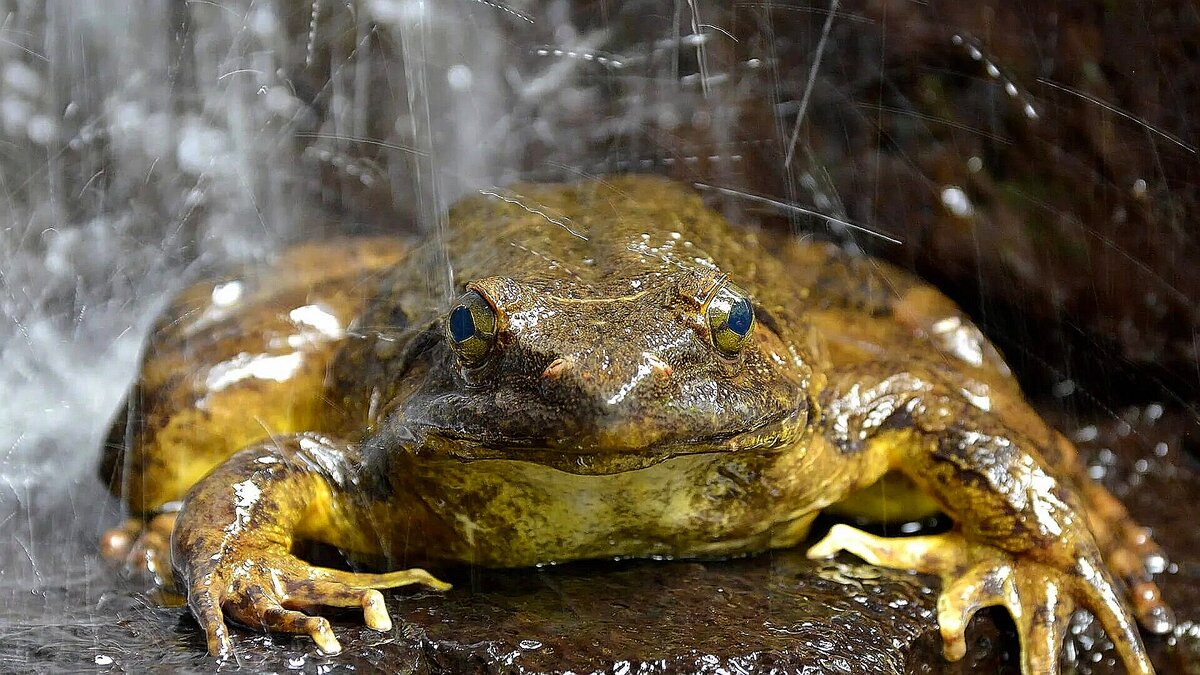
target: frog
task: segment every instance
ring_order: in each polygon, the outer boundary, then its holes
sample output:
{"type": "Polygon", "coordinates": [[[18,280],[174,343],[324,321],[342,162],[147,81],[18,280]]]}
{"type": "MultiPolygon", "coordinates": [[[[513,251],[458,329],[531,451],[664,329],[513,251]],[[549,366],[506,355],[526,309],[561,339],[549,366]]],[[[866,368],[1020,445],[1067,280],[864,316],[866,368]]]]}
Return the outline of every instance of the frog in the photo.
{"type": "Polygon", "coordinates": [[[326,654],[341,650],[324,608],[361,608],[364,625],[383,632],[393,628],[381,591],[407,585],[450,588],[425,568],[459,564],[514,568],[605,558],[715,559],[803,545],[822,511],[889,519],[944,513],[954,525],[944,532],[885,538],[841,521],[806,550],[814,560],[846,553],[870,563],[939,577],[936,614],[947,660],[964,657],[966,625],[981,607],[1004,606],[1015,619],[1023,673],[1055,673],[1071,613],[1084,608],[1098,618],[1129,673],[1153,673],[1138,625],[1151,634],[1170,631],[1175,619],[1150,574],[1162,550],[1111,493],[1089,478],[1077,447],[1033,410],[997,348],[955,303],[911,273],[843,245],[731,223],[688,185],[645,174],[481,190],[450,207],[440,230],[423,241],[385,235],[299,244],[270,262],[193,284],[171,302],[150,335],[142,370],[107,442],[101,473],[129,507],[131,522],[104,535],[107,556],[139,560],[182,594],[214,657],[232,654],[230,623],[276,633],[306,635],[326,654]],[[303,540],[344,550],[360,571],[315,565],[296,553],[303,540]]]}

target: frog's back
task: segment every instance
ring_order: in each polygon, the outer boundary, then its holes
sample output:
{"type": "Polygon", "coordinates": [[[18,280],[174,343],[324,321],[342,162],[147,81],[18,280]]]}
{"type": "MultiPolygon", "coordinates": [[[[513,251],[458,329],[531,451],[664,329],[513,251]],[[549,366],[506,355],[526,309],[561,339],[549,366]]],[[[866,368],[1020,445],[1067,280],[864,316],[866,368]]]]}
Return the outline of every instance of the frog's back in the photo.
{"type": "Polygon", "coordinates": [[[632,280],[652,283],[655,278],[665,279],[683,270],[717,270],[741,279],[754,265],[743,253],[747,246],[756,249],[751,231],[731,228],[726,220],[706,206],[695,192],[677,183],[649,176],[627,176],[565,185],[520,184],[507,189],[482,191],[480,196],[463,200],[451,210],[448,255],[457,280],[466,281],[500,274],[541,285],[551,291],[602,296],[628,289],[632,280]]]}

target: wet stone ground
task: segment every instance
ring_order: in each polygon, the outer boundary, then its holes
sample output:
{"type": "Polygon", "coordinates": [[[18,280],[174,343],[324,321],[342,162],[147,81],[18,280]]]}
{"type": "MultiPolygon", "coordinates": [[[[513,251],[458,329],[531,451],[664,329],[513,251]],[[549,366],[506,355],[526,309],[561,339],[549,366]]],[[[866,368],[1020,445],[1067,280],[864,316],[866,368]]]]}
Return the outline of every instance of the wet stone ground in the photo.
{"type": "MultiPolygon", "coordinates": [[[[81,671],[170,672],[292,672],[520,673],[524,672],[697,673],[785,672],[838,674],[1016,672],[1016,635],[1006,615],[993,609],[981,613],[970,627],[968,657],[954,664],[944,661],[935,621],[936,579],[864,565],[847,556],[831,562],[809,562],[798,548],[730,561],[644,561],[598,562],[514,571],[471,569],[445,570],[456,588],[444,595],[428,592],[389,594],[388,601],[396,626],[386,635],[359,627],[350,612],[333,616],[345,651],[336,657],[321,656],[307,639],[268,636],[235,630],[236,657],[219,664],[205,655],[202,634],[181,608],[163,607],[85,552],[78,562],[79,575],[68,583],[48,583],[33,590],[37,601],[20,610],[0,609],[0,661],[9,672],[81,671]]],[[[1200,505],[1195,489],[1200,472],[1200,424],[1153,406],[1120,411],[1107,424],[1082,426],[1075,433],[1094,471],[1158,537],[1172,561],[1159,582],[1181,619],[1175,634],[1147,640],[1159,673],[1200,673],[1200,534],[1191,516],[1200,505]]],[[[1120,673],[1112,646],[1087,614],[1078,613],[1063,654],[1063,673],[1120,673]]]]}

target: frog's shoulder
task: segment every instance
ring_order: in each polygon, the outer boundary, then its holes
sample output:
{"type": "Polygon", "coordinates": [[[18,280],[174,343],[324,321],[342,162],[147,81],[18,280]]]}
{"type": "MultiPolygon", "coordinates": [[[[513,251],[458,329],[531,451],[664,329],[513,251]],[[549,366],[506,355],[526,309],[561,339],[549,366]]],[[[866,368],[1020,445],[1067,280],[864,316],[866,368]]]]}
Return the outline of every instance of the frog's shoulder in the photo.
{"type": "Polygon", "coordinates": [[[395,264],[405,256],[407,243],[391,237],[334,240],[296,245],[269,262],[229,270],[188,286],[171,300],[149,335],[140,374],[111,428],[99,470],[114,492],[127,489],[126,499],[136,513],[179,498],[196,479],[244,445],[266,434],[306,430],[323,423],[318,414],[327,364],[345,338],[347,328],[375,286],[368,280],[395,264]]]}

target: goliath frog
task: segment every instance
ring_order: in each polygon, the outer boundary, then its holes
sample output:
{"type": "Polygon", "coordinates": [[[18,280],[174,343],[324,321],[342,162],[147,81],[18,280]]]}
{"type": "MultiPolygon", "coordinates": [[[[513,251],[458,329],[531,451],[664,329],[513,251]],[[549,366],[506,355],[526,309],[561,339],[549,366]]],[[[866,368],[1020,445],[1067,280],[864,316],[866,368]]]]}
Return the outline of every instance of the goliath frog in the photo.
{"type": "Polygon", "coordinates": [[[938,575],[943,582],[937,613],[948,659],[965,654],[964,626],[981,606],[1004,605],[1016,621],[1025,673],[1054,673],[1071,612],[1085,608],[1099,618],[1131,673],[1152,673],[1134,618],[1153,633],[1168,630],[1173,620],[1143,562],[1158,550],[1113,497],[1085,476],[1074,447],[1030,409],[996,350],[953,304],[934,289],[883,263],[826,246],[731,226],[687,188],[651,177],[627,177],[569,185],[524,185],[467,198],[450,211],[444,238],[412,247],[391,239],[348,240],[293,248],[269,267],[193,286],[178,297],[152,335],[142,374],[107,451],[105,472],[138,517],[105,537],[109,556],[143,555],[152,567],[169,565],[214,655],[230,653],[226,619],[266,630],[310,635],[326,653],[341,649],[320,607],[361,607],[367,626],[386,631],[392,625],[379,590],[412,583],[446,587],[416,565],[455,563],[509,567],[613,556],[722,557],[798,545],[818,512],[829,507],[896,517],[941,510],[956,523],[948,533],[884,539],[841,524],[808,550],[812,558],[846,551],[873,563],[938,575]],[[292,553],[298,539],[324,542],[393,571],[361,573],[312,566],[292,553]],[[881,479],[900,500],[880,498],[881,479]]]}

